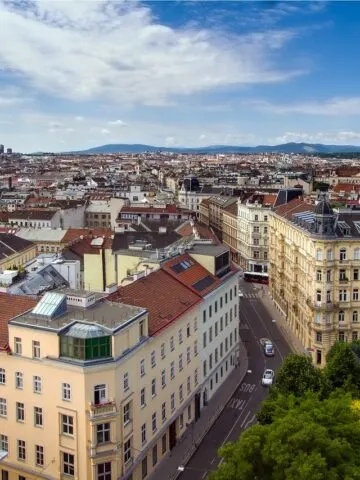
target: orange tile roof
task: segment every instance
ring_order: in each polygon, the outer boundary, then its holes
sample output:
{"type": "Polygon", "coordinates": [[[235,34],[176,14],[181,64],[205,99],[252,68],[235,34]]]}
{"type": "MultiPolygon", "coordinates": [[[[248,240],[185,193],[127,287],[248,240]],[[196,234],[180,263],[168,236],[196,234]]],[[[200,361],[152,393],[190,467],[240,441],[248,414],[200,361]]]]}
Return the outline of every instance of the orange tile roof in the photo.
{"type": "Polygon", "coordinates": [[[201,265],[197,262],[191,257],[187,254],[183,254],[163,263],[161,268],[178,281],[190,289],[195,293],[202,297],[204,296],[218,286],[221,282],[218,278],[213,275],[201,265]],[[195,283],[207,277],[211,277],[213,281],[211,285],[200,292],[197,291],[193,286],[195,283]],[[171,267],[185,261],[187,261],[193,264],[189,268],[179,273],[178,273],[171,267]]]}
{"type": "MultiPolygon", "coordinates": [[[[200,236],[200,238],[213,240],[214,242],[218,242],[218,240],[214,234],[212,233],[210,229],[203,225],[196,222],[195,226],[200,236]]],[[[193,228],[188,221],[186,223],[180,226],[176,231],[181,237],[188,237],[192,235],[193,235],[193,228]]]]}
{"type": "Polygon", "coordinates": [[[339,183],[333,187],[332,191],[338,193],[342,192],[349,193],[355,192],[359,193],[360,191],[360,185],[356,184],[340,183],[339,183]]]}
{"type": "Polygon", "coordinates": [[[281,205],[274,210],[276,214],[286,219],[291,220],[294,214],[307,211],[314,211],[314,205],[305,202],[301,199],[295,199],[285,204],[281,205]]]}
{"type": "Polygon", "coordinates": [[[263,200],[263,205],[274,205],[275,201],[276,201],[277,195],[265,194],[263,200]]]}
{"type": "Polygon", "coordinates": [[[38,301],[38,300],[24,296],[0,293],[0,350],[8,349],[9,336],[8,333],[8,322],[15,317],[24,313],[34,308],[38,301]]]}
{"type": "Polygon", "coordinates": [[[105,228],[92,228],[94,229],[85,228],[83,229],[69,228],[66,233],[61,242],[67,243],[71,243],[82,239],[79,237],[89,237],[94,238],[102,236],[110,237],[115,233],[111,229],[105,228]]]}
{"type": "Polygon", "coordinates": [[[187,288],[179,282],[174,279],[163,270],[159,270],[124,287],[120,287],[117,291],[108,297],[109,300],[146,308],[149,314],[149,335],[155,335],[175,321],[179,317],[192,308],[201,301],[201,297],[187,288]]]}

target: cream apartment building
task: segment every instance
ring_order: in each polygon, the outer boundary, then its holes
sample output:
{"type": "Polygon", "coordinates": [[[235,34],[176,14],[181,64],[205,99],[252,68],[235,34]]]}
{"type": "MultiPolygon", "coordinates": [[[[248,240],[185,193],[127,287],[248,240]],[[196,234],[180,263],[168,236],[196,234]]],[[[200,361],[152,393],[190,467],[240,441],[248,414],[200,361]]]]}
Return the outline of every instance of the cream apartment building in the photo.
{"type": "Polygon", "coordinates": [[[237,245],[239,261],[240,266],[246,271],[252,271],[262,273],[268,272],[269,258],[269,215],[272,207],[276,199],[276,195],[267,195],[255,194],[243,201],[238,200],[237,211],[237,245]]]}
{"type": "Polygon", "coordinates": [[[347,209],[333,212],[326,198],[321,198],[316,206],[307,204],[301,199],[294,200],[275,209],[270,216],[270,292],[278,307],[286,317],[290,327],[311,354],[315,365],[324,366],[329,348],[337,341],[350,341],[360,339],[360,211],[347,209]]]}
{"type": "Polygon", "coordinates": [[[104,299],[101,294],[74,290],[63,293],[46,293],[33,309],[12,319],[8,327],[8,349],[0,352],[0,466],[3,480],[45,479],[54,480],[92,480],[145,479],[174,446],[189,424],[199,416],[200,404],[199,388],[200,372],[197,339],[200,298],[171,278],[167,278],[167,290],[158,290],[164,279],[164,271],[149,275],[145,294],[156,300],[150,309],[142,308],[141,298],[133,299],[140,307],[115,300],[104,299]],[[172,297],[172,303],[167,302],[169,293],[172,297]]]}

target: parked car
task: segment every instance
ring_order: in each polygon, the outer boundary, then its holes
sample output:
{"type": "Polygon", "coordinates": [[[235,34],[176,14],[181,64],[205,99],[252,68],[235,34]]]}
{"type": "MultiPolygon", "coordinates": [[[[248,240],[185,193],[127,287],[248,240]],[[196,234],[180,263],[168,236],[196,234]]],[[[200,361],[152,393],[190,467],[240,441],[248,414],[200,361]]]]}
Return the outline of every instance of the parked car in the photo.
{"type": "Polygon", "coordinates": [[[264,372],[262,379],[262,385],[265,386],[271,386],[273,383],[274,378],[275,374],[273,370],[269,369],[266,369],[264,372]]]}
{"type": "Polygon", "coordinates": [[[275,355],[275,351],[274,346],[271,340],[267,338],[261,338],[260,340],[260,344],[262,345],[264,352],[265,356],[271,357],[275,355]]]}
{"type": "Polygon", "coordinates": [[[238,296],[240,297],[238,298],[243,298],[244,296],[243,292],[240,290],[239,291],[238,296]]]}

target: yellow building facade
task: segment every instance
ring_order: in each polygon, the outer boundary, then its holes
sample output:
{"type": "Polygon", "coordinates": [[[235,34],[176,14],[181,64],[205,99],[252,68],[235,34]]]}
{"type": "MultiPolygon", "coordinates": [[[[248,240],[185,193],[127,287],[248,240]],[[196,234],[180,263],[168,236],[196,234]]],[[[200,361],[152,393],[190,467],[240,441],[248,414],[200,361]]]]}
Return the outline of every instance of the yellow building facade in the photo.
{"type": "Polygon", "coordinates": [[[270,293],[278,307],[286,317],[289,326],[312,356],[314,363],[319,366],[325,366],[327,352],[336,341],[350,341],[360,339],[360,214],[349,210],[334,213],[327,201],[323,199],[314,207],[300,200],[295,200],[277,208],[270,214],[270,293]]]}
{"type": "Polygon", "coordinates": [[[156,335],[149,335],[148,312],[144,308],[104,300],[96,293],[73,291],[65,295],[48,292],[32,311],[13,319],[9,324],[9,342],[11,353],[0,352],[0,450],[5,458],[0,463],[4,478],[10,480],[61,479],[94,480],[145,479],[168,453],[194,419],[196,412],[195,400],[198,387],[200,367],[197,350],[197,325],[200,308],[195,304],[156,335]]]}

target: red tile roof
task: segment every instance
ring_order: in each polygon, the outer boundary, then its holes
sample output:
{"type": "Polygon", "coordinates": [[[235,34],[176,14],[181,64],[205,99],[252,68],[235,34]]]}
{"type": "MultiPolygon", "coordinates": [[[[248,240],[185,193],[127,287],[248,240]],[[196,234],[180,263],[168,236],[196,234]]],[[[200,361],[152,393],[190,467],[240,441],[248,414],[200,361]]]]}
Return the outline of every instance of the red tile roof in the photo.
{"type": "Polygon", "coordinates": [[[285,204],[281,205],[274,210],[276,214],[285,218],[291,220],[294,214],[307,211],[314,211],[314,205],[305,202],[301,199],[295,199],[285,204]]]}
{"type": "Polygon", "coordinates": [[[68,248],[76,254],[82,258],[85,254],[99,254],[101,247],[105,249],[111,249],[113,240],[114,239],[106,237],[104,240],[102,245],[91,245],[91,244],[95,237],[94,238],[90,237],[86,237],[81,240],[70,245],[68,248]]]}
{"type": "Polygon", "coordinates": [[[163,263],[161,268],[178,281],[190,289],[195,293],[202,297],[204,296],[218,286],[221,282],[218,278],[213,275],[201,265],[192,258],[187,254],[183,254],[163,263]],[[203,290],[199,292],[192,286],[206,277],[212,277],[213,283],[208,287],[203,289],[203,290]],[[191,262],[191,266],[182,272],[178,273],[172,268],[175,265],[185,261],[191,262]]]}
{"type": "MultiPolygon", "coordinates": [[[[197,230],[199,234],[201,239],[208,239],[212,240],[218,244],[218,240],[216,236],[212,233],[210,229],[203,225],[198,223],[195,223],[196,230],[197,230]]],[[[190,224],[190,222],[186,222],[186,223],[180,226],[176,231],[181,237],[188,237],[192,235],[193,235],[193,228],[190,224]]]]}
{"type": "Polygon", "coordinates": [[[145,214],[149,213],[158,214],[167,214],[171,213],[176,214],[187,214],[191,211],[185,209],[179,208],[175,205],[166,205],[166,208],[146,207],[138,206],[140,207],[129,206],[125,206],[120,210],[120,214],[124,213],[145,214]]]}
{"type": "Polygon", "coordinates": [[[76,241],[80,241],[81,239],[86,237],[95,238],[100,236],[104,236],[108,238],[112,236],[115,233],[111,229],[103,228],[85,229],[81,229],[69,228],[66,233],[61,242],[67,243],[71,243],[76,241]]]}
{"type": "Polygon", "coordinates": [[[8,322],[15,317],[24,313],[34,308],[38,301],[38,300],[24,296],[6,294],[4,293],[0,293],[0,350],[8,349],[9,336],[8,333],[8,322]]]}
{"type": "Polygon", "coordinates": [[[358,193],[360,192],[360,185],[358,184],[339,183],[333,187],[332,191],[338,193],[342,192],[349,193],[355,192],[358,193]]]}
{"type": "Polygon", "coordinates": [[[277,195],[273,194],[275,195],[269,194],[265,194],[263,200],[263,205],[269,205],[273,206],[276,200],[277,196],[277,195]]]}
{"type": "Polygon", "coordinates": [[[146,308],[149,313],[149,335],[155,335],[175,321],[179,317],[192,308],[201,301],[201,297],[187,288],[167,274],[165,271],[159,270],[124,287],[120,287],[117,291],[108,297],[109,300],[146,308]]]}

